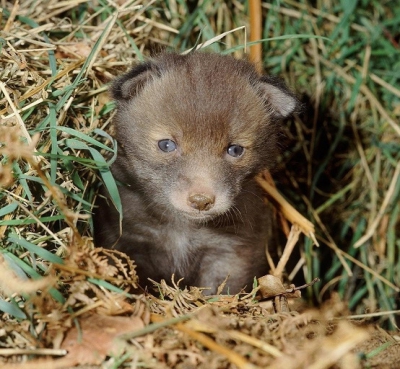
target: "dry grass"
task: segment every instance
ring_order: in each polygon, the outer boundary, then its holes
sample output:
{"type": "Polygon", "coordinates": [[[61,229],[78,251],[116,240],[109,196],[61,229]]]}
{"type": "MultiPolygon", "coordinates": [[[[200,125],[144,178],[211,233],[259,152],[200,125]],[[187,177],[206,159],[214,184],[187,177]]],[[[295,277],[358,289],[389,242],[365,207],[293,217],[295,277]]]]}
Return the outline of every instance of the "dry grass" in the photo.
{"type": "Polygon", "coordinates": [[[107,368],[128,367],[171,368],[318,368],[397,367],[399,338],[382,331],[357,327],[341,317],[353,314],[353,320],[374,322],[385,328],[396,329],[399,320],[400,250],[400,125],[400,49],[399,44],[400,6],[364,1],[355,8],[349,3],[330,0],[316,5],[288,0],[263,4],[264,66],[267,72],[280,75],[298,92],[306,107],[304,113],[284,126],[286,148],[274,177],[286,198],[315,224],[319,248],[310,239],[288,240],[298,248],[287,271],[289,282],[302,283],[318,277],[322,280],[303,292],[305,301],[322,303],[318,310],[306,310],[293,304],[291,313],[275,313],[268,303],[255,301],[254,294],[208,299],[197,288],[183,289],[165,284],[158,285],[159,297],[129,293],[136,282],[133,262],[114,252],[95,248],[91,241],[91,209],[100,180],[113,185],[107,162],[115,153],[111,122],[114,107],[107,94],[107,83],[135,62],[165,48],[183,51],[209,40],[220,40],[207,47],[215,51],[243,56],[245,36],[242,26],[248,26],[246,2],[199,2],[198,8],[188,9],[184,1],[139,1],[25,0],[21,3],[2,0],[0,18],[0,182],[1,293],[0,357],[3,367],[34,368],[68,367],[80,363],[107,368]],[[105,327],[121,330],[127,323],[97,317],[100,330],[82,325],[89,317],[122,316],[139,318],[119,340],[119,352],[111,342],[114,336],[100,336],[105,327]],[[47,355],[65,355],[63,337],[79,322],[91,340],[88,347],[67,346],[71,353],[55,361],[47,355]],[[103,341],[97,359],[89,355],[94,341],[103,341]],[[35,360],[27,363],[33,352],[35,360]],[[36,362],[43,355],[46,361],[36,362]]]}

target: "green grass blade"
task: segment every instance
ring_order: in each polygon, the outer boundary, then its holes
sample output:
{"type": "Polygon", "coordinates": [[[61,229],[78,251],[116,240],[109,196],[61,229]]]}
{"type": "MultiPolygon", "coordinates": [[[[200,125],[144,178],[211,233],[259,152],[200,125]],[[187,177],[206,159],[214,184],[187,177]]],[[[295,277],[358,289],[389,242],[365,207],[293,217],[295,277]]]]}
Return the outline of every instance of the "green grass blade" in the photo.
{"type": "Polygon", "coordinates": [[[8,214],[13,212],[18,208],[18,204],[15,202],[13,202],[8,205],[0,209],[0,217],[2,217],[8,214]]]}
{"type": "Polygon", "coordinates": [[[68,145],[69,146],[76,149],[87,150],[90,152],[93,158],[96,162],[100,163],[100,174],[107,189],[110,195],[110,198],[120,215],[120,219],[122,219],[122,206],[120,197],[117,185],[113,176],[109,168],[109,164],[105,160],[103,156],[96,150],[77,140],[70,139],[66,140],[68,145]]]}
{"type": "Polygon", "coordinates": [[[98,279],[92,278],[88,278],[88,280],[89,282],[99,286],[107,289],[113,292],[116,292],[121,294],[127,297],[131,298],[134,296],[106,281],[98,279]]]}
{"type": "Polygon", "coordinates": [[[25,313],[18,307],[18,305],[10,303],[2,299],[0,299],[0,310],[18,319],[27,319],[27,317],[25,313]]]}
{"type": "Polygon", "coordinates": [[[50,252],[45,249],[38,246],[22,238],[18,238],[15,234],[15,236],[11,236],[7,238],[10,243],[14,243],[25,248],[27,250],[37,255],[43,259],[51,263],[62,264],[63,264],[63,259],[56,255],[50,252]]]}

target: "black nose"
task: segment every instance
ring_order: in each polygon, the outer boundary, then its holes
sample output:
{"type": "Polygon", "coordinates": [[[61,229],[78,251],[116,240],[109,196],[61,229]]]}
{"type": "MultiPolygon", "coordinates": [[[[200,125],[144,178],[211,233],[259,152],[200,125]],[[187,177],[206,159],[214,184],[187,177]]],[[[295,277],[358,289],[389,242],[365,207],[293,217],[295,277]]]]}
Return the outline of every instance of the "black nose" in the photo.
{"type": "Polygon", "coordinates": [[[215,196],[208,194],[194,194],[190,196],[189,196],[188,200],[191,207],[197,210],[201,211],[205,211],[210,209],[213,207],[215,200],[215,196]]]}

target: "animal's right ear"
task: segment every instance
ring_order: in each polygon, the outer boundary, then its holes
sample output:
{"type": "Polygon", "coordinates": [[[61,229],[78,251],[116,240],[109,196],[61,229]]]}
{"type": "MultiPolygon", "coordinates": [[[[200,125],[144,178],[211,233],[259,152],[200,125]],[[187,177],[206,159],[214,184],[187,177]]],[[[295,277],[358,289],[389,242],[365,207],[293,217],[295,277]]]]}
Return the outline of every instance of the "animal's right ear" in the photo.
{"type": "Polygon", "coordinates": [[[129,100],[136,96],[143,88],[152,78],[155,72],[152,69],[153,66],[151,62],[147,62],[138,65],[125,74],[118,78],[114,81],[111,87],[111,94],[114,99],[118,101],[125,100],[129,100]]]}

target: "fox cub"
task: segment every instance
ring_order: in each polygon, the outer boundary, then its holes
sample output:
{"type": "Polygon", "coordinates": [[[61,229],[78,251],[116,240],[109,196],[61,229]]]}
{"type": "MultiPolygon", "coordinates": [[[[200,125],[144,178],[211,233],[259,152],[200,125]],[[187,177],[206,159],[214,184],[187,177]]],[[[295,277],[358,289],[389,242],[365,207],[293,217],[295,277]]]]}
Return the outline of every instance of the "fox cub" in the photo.
{"type": "Polygon", "coordinates": [[[272,210],[262,201],[262,191],[255,182],[254,176],[261,171],[272,167],[278,154],[279,122],[292,114],[297,109],[298,101],[281,81],[271,77],[259,75],[252,64],[246,61],[211,53],[195,52],[184,56],[172,53],[166,53],[138,65],[113,83],[110,91],[118,106],[114,121],[118,146],[117,158],[111,169],[116,180],[121,184],[119,188],[123,208],[122,235],[119,228],[119,214],[104,196],[99,201],[95,216],[95,240],[98,246],[113,247],[126,253],[136,262],[140,285],[151,285],[148,279],[170,281],[174,272],[176,279],[183,277],[187,286],[209,287],[208,293],[213,293],[229,274],[225,292],[236,293],[245,287],[252,289],[253,277],[267,274],[265,249],[274,247],[272,210]]]}

